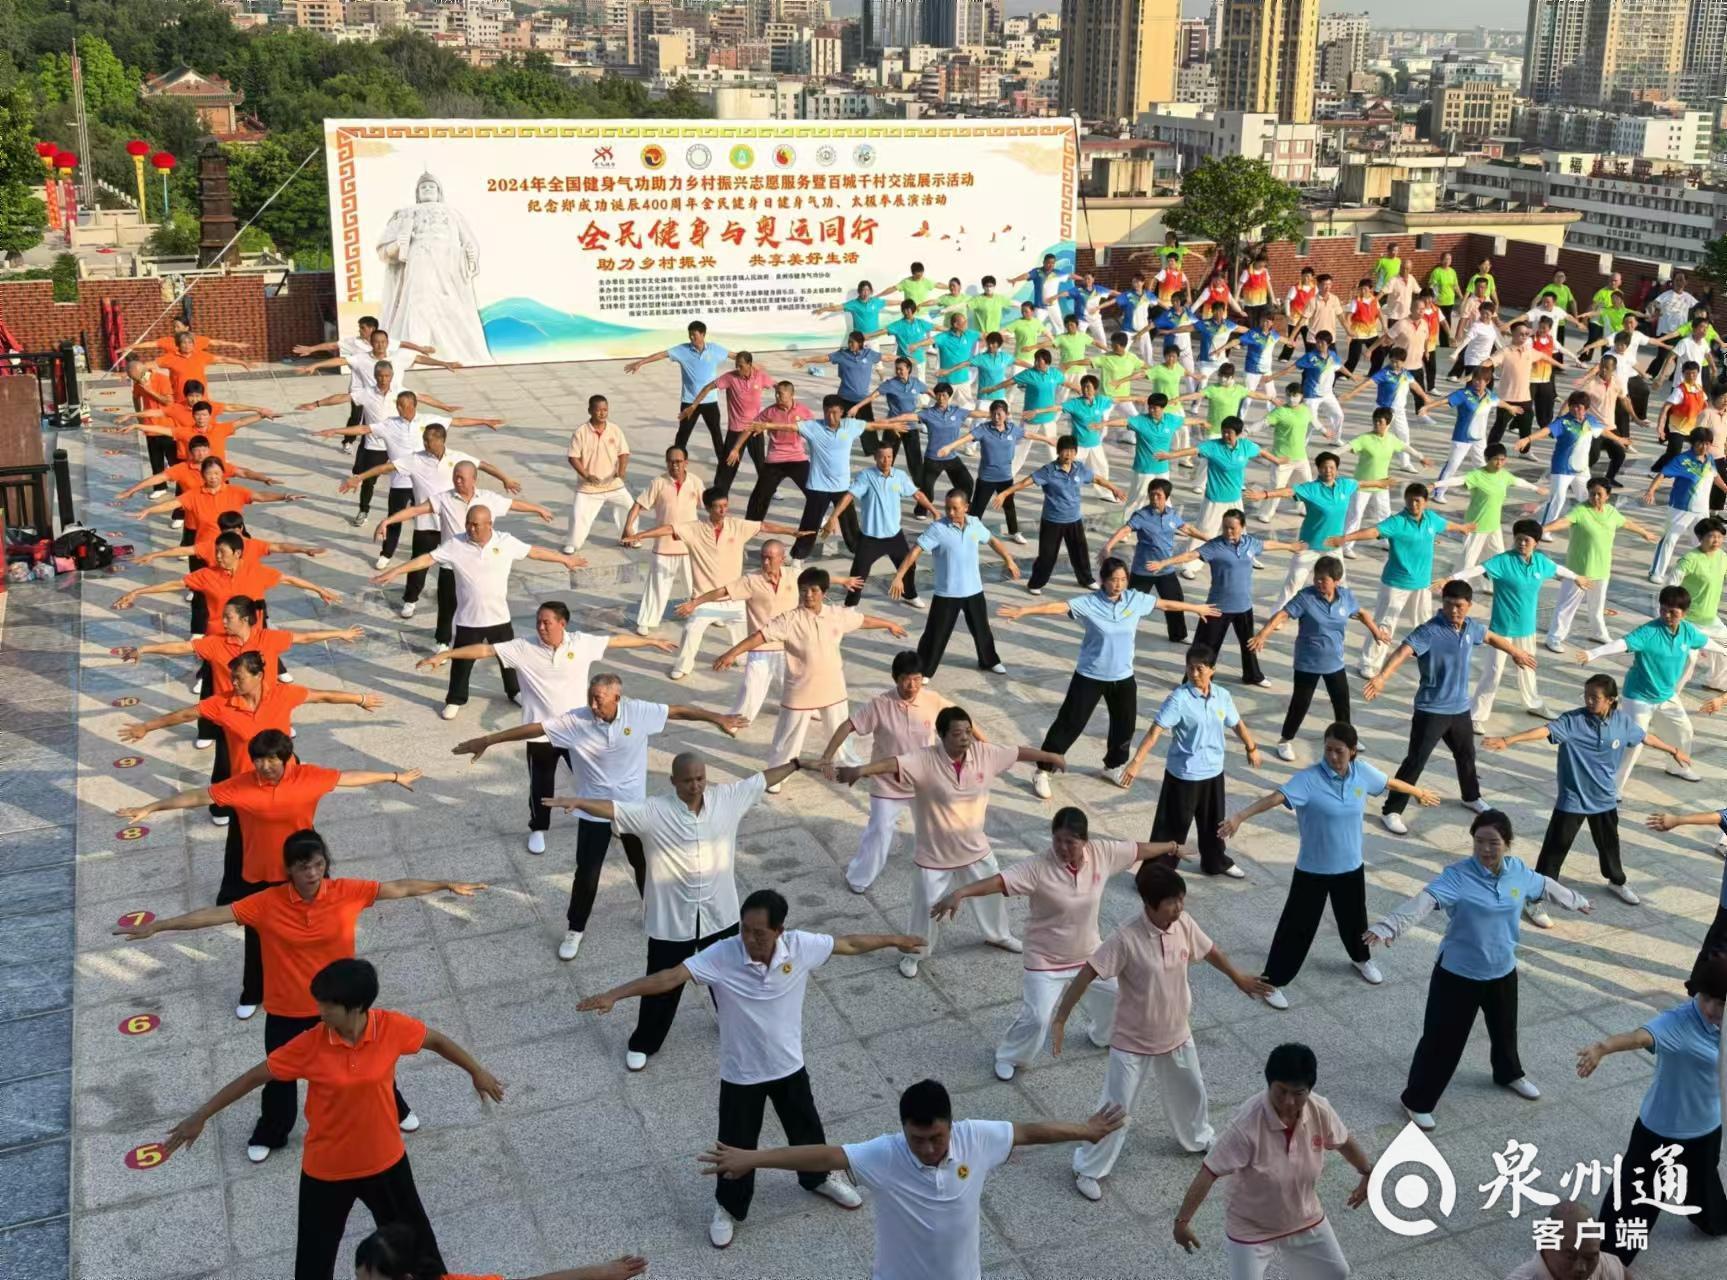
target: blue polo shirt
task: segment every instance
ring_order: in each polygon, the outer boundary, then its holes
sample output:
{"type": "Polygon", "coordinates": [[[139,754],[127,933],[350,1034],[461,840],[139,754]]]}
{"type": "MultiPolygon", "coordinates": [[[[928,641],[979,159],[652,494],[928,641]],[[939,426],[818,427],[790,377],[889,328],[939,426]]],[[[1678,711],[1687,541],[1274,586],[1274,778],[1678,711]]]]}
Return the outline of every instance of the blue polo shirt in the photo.
{"type": "Polygon", "coordinates": [[[1557,747],[1558,812],[1587,815],[1611,811],[1619,807],[1616,774],[1626,752],[1644,741],[1646,731],[1626,712],[1617,708],[1605,717],[1596,717],[1583,708],[1569,710],[1547,724],[1548,740],[1557,747]]]}
{"type": "Polygon", "coordinates": [[[1451,864],[1425,888],[1449,916],[1449,923],[1440,947],[1439,964],[1452,974],[1479,982],[1502,978],[1515,968],[1521,913],[1526,902],[1539,901],[1545,894],[1545,879],[1518,858],[1504,856],[1498,876],[1488,874],[1472,856],[1451,864]]]}
{"type": "Polygon", "coordinates": [[[1071,424],[1072,433],[1081,449],[1093,448],[1102,443],[1102,432],[1099,425],[1112,410],[1114,402],[1106,397],[1099,395],[1090,398],[1071,396],[1064,401],[1061,407],[1071,424]]]}
{"type": "Polygon", "coordinates": [[[1246,464],[1261,453],[1260,447],[1256,442],[1239,437],[1233,448],[1226,446],[1221,437],[1202,440],[1197,447],[1198,455],[1208,462],[1204,495],[1206,502],[1237,504],[1241,502],[1246,464]]]}
{"type": "Polygon", "coordinates": [[[1624,697],[1648,704],[1659,704],[1673,697],[1691,654],[1708,644],[1708,638],[1690,622],[1682,620],[1675,631],[1670,632],[1659,619],[1643,623],[1625,636],[1624,645],[1633,655],[1633,662],[1626,675],[1622,690],[1624,697]]]}
{"type": "Polygon", "coordinates": [[[1011,481],[1014,475],[1013,460],[1015,452],[1025,433],[1022,424],[1010,420],[1003,429],[997,430],[989,420],[972,425],[970,434],[979,444],[979,480],[1000,483],[1011,481]]]}
{"type": "Polygon", "coordinates": [[[1199,557],[1210,569],[1211,578],[1207,601],[1227,614],[1249,612],[1252,608],[1252,586],[1253,560],[1264,550],[1261,540],[1249,534],[1243,534],[1237,542],[1232,543],[1222,536],[1209,539],[1198,548],[1199,557]]]}
{"type": "Polygon", "coordinates": [[[914,364],[923,358],[923,352],[913,353],[913,347],[935,332],[935,325],[920,318],[907,319],[903,318],[885,325],[885,330],[894,339],[896,346],[895,355],[912,359],[914,364]]]}
{"type": "MultiPolygon", "coordinates": [[[[1052,366],[1041,371],[1034,367],[1022,370],[1014,375],[1013,382],[1023,390],[1023,410],[1028,420],[1039,411],[1052,409],[1056,404],[1061,390],[1065,385],[1065,376],[1061,370],[1052,366]]],[[[1044,414],[1044,420],[1052,419],[1054,414],[1044,414]]]]}
{"type": "Polygon", "coordinates": [[[1457,417],[1451,437],[1453,443],[1465,443],[1481,437],[1485,432],[1474,429],[1479,414],[1492,408],[1497,402],[1497,398],[1489,386],[1479,397],[1470,386],[1465,386],[1454,391],[1447,399],[1447,404],[1457,410],[1457,417]]]}
{"type": "Polygon", "coordinates": [[[1217,321],[1202,319],[1195,323],[1193,331],[1198,340],[1198,360],[1207,361],[1221,358],[1221,350],[1237,327],[1227,320],[1217,321]],[[1216,347],[1217,354],[1213,355],[1216,347]]]}
{"type": "Polygon", "coordinates": [[[1295,486],[1292,491],[1295,498],[1304,504],[1304,513],[1297,537],[1310,548],[1323,551],[1326,539],[1344,534],[1349,503],[1359,486],[1354,479],[1339,476],[1329,485],[1317,480],[1295,486]]]}
{"type": "Polygon", "coordinates": [[[877,388],[893,416],[917,412],[921,398],[928,393],[928,387],[915,376],[909,379],[892,378],[884,379],[877,388]]]}
{"type": "Polygon", "coordinates": [[[971,358],[978,337],[969,330],[956,334],[950,330],[943,330],[935,335],[934,344],[938,357],[940,369],[951,370],[943,377],[949,384],[955,386],[969,383],[972,378],[971,358]]]}
{"type": "Polygon", "coordinates": [[[1542,584],[1556,576],[1559,569],[1550,558],[1536,550],[1527,562],[1515,550],[1491,557],[1483,565],[1484,573],[1495,584],[1488,628],[1495,633],[1508,638],[1531,637],[1539,629],[1539,594],[1542,584]]]}
{"type": "Polygon", "coordinates": [[[807,482],[809,489],[827,493],[843,493],[849,488],[851,477],[851,448],[869,426],[868,422],[853,418],[843,418],[837,429],[828,429],[824,418],[800,422],[797,430],[806,443],[810,457],[810,468],[807,482]]]}
{"type": "Polygon", "coordinates": [[[979,388],[992,387],[1009,380],[1015,361],[1014,355],[1004,350],[998,350],[992,353],[987,348],[972,357],[972,364],[978,370],[979,388]]]}
{"type": "Polygon", "coordinates": [[[988,543],[992,536],[981,520],[969,516],[963,529],[944,517],[928,526],[919,537],[917,545],[933,560],[934,595],[953,598],[964,598],[983,593],[979,564],[979,545],[988,543]]]}
{"type": "Polygon", "coordinates": [[[1341,776],[1322,760],[1295,773],[1280,788],[1285,804],[1296,815],[1299,837],[1297,868],[1315,875],[1335,875],[1353,872],[1363,866],[1362,843],[1363,816],[1367,799],[1385,794],[1388,789],[1388,775],[1357,758],[1341,776]]]}
{"type": "Polygon", "coordinates": [[[858,512],[861,532],[870,538],[888,538],[902,531],[902,498],[909,498],[917,491],[916,486],[905,471],[895,468],[884,476],[876,466],[871,466],[854,477],[849,489],[858,512]]]}
{"type": "Polygon", "coordinates": [[[829,358],[838,370],[838,392],[854,404],[869,395],[872,388],[872,370],[881,358],[879,352],[867,346],[853,353],[848,347],[834,351],[829,358]]]}
{"type": "Polygon", "coordinates": [[[884,300],[876,295],[868,299],[854,298],[842,303],[842,310],[849,319],[850,328],[869,334],[881,329],[884,300]]]}
{"type": "Polygon", "coordinates": [[[1328,603],[1312,585],[1301,589],[1281,609],[1298,622],[1293,657],[1294,671],[1324,675],[1342,670],[1345,665],[1344,650],[1345,636],[1351,620],[1361,609],[1357,599],[1349,588],[1339,584],[1334,598],[1328,603]]]}
{"type": "Polygon", "coordinates": [[[1323,358],[1316,352],[1308,352],[1295,361],[1295,367],[1302,371],[1302,392],[1304,399],[1316,399],[1320,397],[1322,380],[1329,369],[1334,375],[1337,370],[1341,370],[1343,363],[1334,350],[1330,350],[1323,358]]]}
{"type": "Polygon", "coordinates": [[[1224,731],[1239,724],[1240,717],[1227,689],[1214,681],[1208,695],[1202,696],[1193,685],[1185,681],[1165,698],[1156,715],[1155,722],[1171,734],[1166,765],[1168,774],[1181,780],[1200,781],[1222,774],[1224,762],[1224,731]]]}
{"type": "MultiPolygon", "coordinates": [[[[1555,441],[1550,461],[1550,474],[1558,476],[1568,476],[1579,473],[1579,467],[1574,463],[1580,436],[1591,434],[1603,424],[1591,414],[1580,421],[1567,412],[1556,419],[1549,425],[1549,432],[1555,441]]],[[[1582,470],[1588,470],[1588,465],[1585,460],[1582,470]]]]}
{"type": "Polygon", "coordinates": [[[1067,471],[1054,461],[1045,464],[1032,473],[1031,478],[1043,490],[1044,500],[1041,520],[1051,523],[1072,523],[1081,519],[1081,492],[1083,487],[1093,482],[1093,470],[1087,465],[1076,460],[1067,471]]]}
{"type": "Polygon", "coordinates": [[[936,451],[958,440],[966,434],[971,421],[970,410],[950,402],[944,410],[932,404],[918,412],[918,421],[927,432],[926,455],[932,459],[936,451]]]}
{"type": "MultiPolygon", "coordinates": [[[[680,367],[680,402],[685,405],[693,403],[696,395],[705,385],[716,379],[723,370],[729,355],[729,350],[709,341],[699,352],[693,345],[686,342],[666,349],[665,356],[680,367]]],[[[718,404],[718,394],[710,391],[703,404],[718,404]]]]}
{"type": "Polygon", "coordinates": [[[1130,570],[1131,575],[1144,575],[1150,564],[1173,558],[1176,532],[1185,522],[1183,517],[1173,506],[1169,506],[1161,513],[1156,512],[1148,505],[1135,511],[1126,523],[1136,536],[1136,546],[1130,570]]]}
{"type": "Polygon", "coordinates": [[[1413,590],[1430,588],[1433,576],[1434,542],[1448,523],[1429,508],[1418,521],[1405,510],[1396,514],[1376,527],[1377,535],[1387,541],[1389,549],[1381,580],[1388,587],[1413,590]]]}
{"type": "Polygon", "coordinates": [[[1162,336],[1162,342],[1175,343],[1184,340],[1185,334],[1177,331],[1197,318],[1191,311],[1174,308],[1168,308],[1156,315],[1153,320],[1153,329],[1162,336]]]}
{"type": "Polygon", "coordinates": [[[1410,632],[1404,641],[1416,653],[1421,679],[1414,700],[1415,710],[1437,714],[1465,714],[1470,708],[1470,668],[1474,649],[1485,643],[1488,631],[1485,625],[1473,618],[1466,619],[1461,630],[1453,628],[1441,612],[1410,632]]]}
{"type": "Polygon", "coordinates": [[[1184,415],[1166,409],[1159,418],[1154,419],[1144,414],[1131,415],[1124,423],[1135,439],[1135,448],[1132,469],[1134,474],[1141,477],[1162,475],[1167,476],[1170,470],[1169,461],[1157,459],[1156,454],[1170,450],[1185,421],[1184,415]]]}
{"type": "Polygon", "coordinates": [[[1078,674],[1098,681],[1117,681],[1129,678],[1134,674],[1135,642],[1139,620],[1156,611],[1158,601],[1155,595],[1129,589],[1116,600],[1110,600],[1101,590],[1075,597],[1068,602],[1068,615],[1084,627],[1076,670],[1078,674]]]}
{"type": "Polygon", "coordinates": [[[1271,372],[1271,355],[1280,336],[1276,331],[1266,332],[1256,328],[1245,330],[1238,341],[1244,356],[1244,372],[1263,375],[1271,372]]]}
{"type": "Polygon", "coordinates": [[[1407,369],[1395,372],[1388,365],[1371,375],[1371,379],[1376,385],[1375,393],[1376,407],[1394,409],[1402,402],[1407,393],[1406,388],[1415,381],[1407,369]]]}
{"type": "Polygon", "coordinates": [[[1653,1017],[1641,1028],[1652,1036],[1656,1063],[1654,1076],[1640,1106],[1639,1116],[1644,1126],[1663,1138],[1690,1141],[1703,1137],[1722,1127],[1722,1114],[1718,1076],[1721,1030],[1708,1024],[1692,998],[1653,1017]]]}
{"type": "Polygon", "coordinates": [[[1712,459],[1706,458],[1698,459],[1689,449],[1668,461],[1662,468],[1659,474],[1673,480],[1668,496],[1668,507],[1679,510],[1691,509],[1694,490],[1700,485],[1707,486],[1713,482],[1709,479],[1713,472],[1712,459]]]}

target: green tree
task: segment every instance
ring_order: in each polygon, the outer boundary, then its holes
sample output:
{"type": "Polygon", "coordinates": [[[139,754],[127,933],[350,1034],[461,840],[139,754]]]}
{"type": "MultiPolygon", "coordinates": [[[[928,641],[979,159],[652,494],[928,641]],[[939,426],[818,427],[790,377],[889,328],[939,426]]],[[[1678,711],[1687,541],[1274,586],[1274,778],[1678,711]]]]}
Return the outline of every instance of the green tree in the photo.
{"type": "Polygon", "coordinates": [[[235,211],[242,224],[256,216],[258,225],[281,250],[297,258],[328,251],[331,242],[322,134],[307,130],[292,135],[268,138],[254,146],[227,146],[230,185],[235,211]],[[314,154],[313,161],[294,173],[309,151],[314,154]]]}
{"type": "Polygon", "coordinates": [[[1700,273],[1706,275],[1710,280],[1718,285],[1727,283],[1727,236],[1721,236],[1708,241],[1704,246],[1699,267],[1700,273]]]}
{"type": "Polygon", "coordinates": [[[42,174],[42,167],[34,149],[34,115],[28,91],[21,85],[14,85],[0,100],[0,253],[20,253],[40,243],[46,223],[46,207],[34,192],[42,174]]]}
{"type": "MultiPolygon", "coordinates": [[[[88,34],[79,36],[77,47],[81,58],[86,109],[99,116],[129,115],[136,107],[141,76],[137,70],[122,63],[106,40],[99,35],[88,34]]],[[[71,102],[72,97],[71,56],[67,51],[42,55],[38,62],[37,77],[42,100],[51,103],[71,102]]]]}
{"type": "Polygon", "coordinates": [[[1181,188],[1181,204],[1167,211],[1164,224],[1183,238],[1213,240],[1234,264],[1249,238],[1262,242],[1298,238],[1302,229],[1299,194],[1295,188],[1275,178],[1266,163],[1245,156],[1208,157],[1184,177],[1181,188]]]}

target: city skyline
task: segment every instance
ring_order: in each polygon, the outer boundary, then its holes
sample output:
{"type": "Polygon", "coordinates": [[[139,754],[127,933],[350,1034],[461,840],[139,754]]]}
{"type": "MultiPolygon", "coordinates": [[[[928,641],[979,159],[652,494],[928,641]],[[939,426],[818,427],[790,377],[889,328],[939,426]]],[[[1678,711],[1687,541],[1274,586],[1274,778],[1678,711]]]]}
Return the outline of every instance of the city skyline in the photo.
{"type": "MultiPolygon", "coordinates": [[[[1512,13],[1498,0],[1456,0],[1445,9],[1455,26],[1489,25],[1504,29],[1517,29],[1524,25],[1524,11],[1520,6],[1512,13]]],[[[1377,27],[1391,28],[1407,23],[1411,6],[1404,0],[1322,0],[1321,13],[1366,12],[1377,27]]],[[[1004,11],[1009,16],[1022,16],[1033,12],[1059,11],[1059,0],[1005,0],[1004,11]]],[[[832,0],[832,11],[837,17],[857,16],[861,9],[861,0],[832,0]]],[[[1182,12],[1184,17],[1203,17],[1209,13],[1210,0],[1182,0],[1182,12]]],[[[1440,23],[1426,22],[1418,25],[1440,28],[1440,23]]]]}

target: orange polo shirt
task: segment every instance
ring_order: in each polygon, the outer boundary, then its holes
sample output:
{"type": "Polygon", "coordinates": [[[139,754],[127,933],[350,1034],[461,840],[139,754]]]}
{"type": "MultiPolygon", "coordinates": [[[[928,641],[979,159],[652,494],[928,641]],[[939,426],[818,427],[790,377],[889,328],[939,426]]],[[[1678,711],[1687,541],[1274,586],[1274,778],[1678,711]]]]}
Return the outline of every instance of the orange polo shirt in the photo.
{"type": "Polygon", "coordinates": [[[195,351],[184,356],[176,351],[159,357],[155,362],[168,372],[170,381],[173,400],[183,402],[185,398],[184,391],[185,384],[190,381],[202,382],[208,388],[207,369],[214,359],[210,353],[195,351]]]}
{"type": "Polygon", "coordinates": [[[253,626],[246,642],[238,642],[221,630],[219,616],[210,623],[219,629],[193,641],[194,656],[210,663],[215,698],[230,698],[234,693],[229,663],[242,652],[258,652],[264,660],[264,680],[267,688],[277,681],[277,660],[294,642],[294,636],[288,632],[270,629],[260,624],[253,626]]]}
{"type": "Polygon", "coordinates": [[[221,490],[212,493],[200,486],[181,495],[180,502],[185,526],[196,532],[218,529],[218,517],[225,512],[238,511],[257,500],[253,491],[240,485],[225,484],[221,490]]]}
{"type": "Polygon", "coordinates": [[[263,1005],[267,1013],[283,1017],[317,1017],[318,1007],[310,992],[310,981],[326,964],[354,956],[356,923],[361,913],[376,902],[380,883],[370,880],[325,878],[313,899],[307,902],[291,884],[279,884],[231,903],[236,920],[259,931],[264,975],[263,1005]]]}
{"type": "Polygon", "coordinates": [[[309,692],[297,684],[286,685],[268,681],[261,690],[259,705],[254,709],[245,707],[236,695],[214,696],[201,700],[198,705],[198,715],[218,725],[223,733],[229,753],[233,777],[251,772],[253,766],[246,749],[253,736],[266,729],[277,729],[285,733],[291,729],[291,712],[306,701],[309,692]]]}
{"type": "MultiPolygon", "coordinates": [[[[186,588],[202,595],[208,612],[208,625],[219,627],[221,612],[230,598],[237,594],[261,600],[270,589],[279,584],[282,576],[278,571],[256,563],[247,564],[243,556],[236,572],[230,574],[212,565],[185,575],[183,581],[186,588]]],[[[211,556],[215,553],[212,543],[211,556]]]]}
{"type": "MultiPolygon", "coordinates": [[[[177,338],[171,334],[169,336],[161,337],[154,340],[154,345],[165,355],[178,354],[177,338]]],[[[209,339],[201,335],[193,335],[193,354],[200,354],[207,353],[210,349],[209,339]]]]}
{"type": "MultiPolygon", "coordinates": [[[[146,375],[146,384],[149,390],[166,402],[171,401],[173,394],[172,382],[167,372],[155,369],[146,375]]],[[[159,409],[163,406],[145,394],[137,382],[132,382],[130,387],[133,406],[134,410],[159,409]]]]}
{"type": "MultiPolygon", "coordinates": [[[[243,565],[258,566],[263,558],[273,554],[275,550],[273,544],[241,534],[243,545],[241,556],[243,565]]],[[[213,565],[215,554],[215,541],[219,534],[212,531],[206,531],[198,536],[193,545],[193,554],[213,565]]]]}
{"type": "Polygon", "coordinates": [[[279,882],[285,874],[282,859],[283,846],[288,835],[314,826],[318,801],[337,787],[341,771],[290,761],[280,780],[273,785],[262,782],[248,757],[247,770],[209,788],[213,803],[236,810],[239,817],[243,849],[243,879],[252,882],[279,882]]]}
{"type": "MultiPolygon", "coordinates": [[[[177,491],[180,495],[202,488],[202,465],[182,460],[167,468],[164,474],[175,484],[177,491]]],[[[231,478],[234,473],[234,468],[222,459],[224,479],[231,478]]]]}
{"type": "Polygon", "coordinates": [[[303,1173],[323,1181],[343,1181],[370,1177],[390,1168],[406,1156],[394,1102],[395,1067],[399,1057],[419,1052],[426,1038],[426,1024],[405,1014],[373,1007],[358,1043],[350,1045],[323,1023],[311,1028],[268,1056],[266,1065],[277,1080],[307,1080],[306,1131],[302,1161],[303,1173]]]}
{"type": "Polygon", "coordinates": [[[198,429],[190,406],[182,403],[174,403],[162,409],[158,424],[170,426],[178,455],[184,457],[190,440],[199,434],[206,438],[214,455],[225,460],[227,443],[237,428],[220,420],[220,415],[226,411],[227,405],[209,401],[213,407],[208,426],[198,429]]]}

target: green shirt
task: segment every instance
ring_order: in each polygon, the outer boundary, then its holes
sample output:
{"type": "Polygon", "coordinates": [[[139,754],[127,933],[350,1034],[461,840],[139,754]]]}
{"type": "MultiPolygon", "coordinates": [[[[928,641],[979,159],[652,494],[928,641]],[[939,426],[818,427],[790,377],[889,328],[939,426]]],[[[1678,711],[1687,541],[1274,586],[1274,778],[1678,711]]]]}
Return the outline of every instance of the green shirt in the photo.
{"type": "Polygon", "coordinates": [[[1011,308],[1017,311],[1017,304],[1012,299],[996,294],[980,294],[970,299],[968,308],[974,327],[983,335],[1000,330],[1003,315],[1011,308]]]}
{"type": "MultiPolygon", "coordinates": [[[[1610,339],[1622,330],[1625,317],[1632,314],[1631,308],[1624,306],[1615,307],[1610,305],[1604,305],[1595,319],[1610,339]]],[[[1605,354],[1613,354],[1610,341],[1605,349],[1605,354]]]]}
{"type": "MultiPolygon", "coordinates": [[[[1239,416],[1243,402],[1252,393],[1244,386],[1237,384],[1216,384],[1205,388],[1203,394],[1207,402],[1208,434],[1214,434],[1219,430],[1224,419],[1233,416],[1239,416]]],[[[1282,449],[1274,449],[1274,452],[1282,453],[1282,449]]]]}
{"type": "Polygon", "coordinates": [[[1490,273],[1477,273],[1471,276],[1466,287],[1466,292],[1473,294],[1478,281],[1484,281],[1488,284],[1487,297],[1491,300],[1497,300],[1497,287],[1495,277],[1490,273]]]}
{"type": "Polygon", "coordinates": [[[1616,532],[1625,522],[1625,516],[1611,502],[1598,511],[1586,504],[1575,505],[1567,514],[1569,534],[1565,566],[1580,576],[1596,581],[1606,580],[1611,573],[1613,548],[1616,532]]]}
{"type": "Polygon", "coordinates": [[[1186,375],[1185,370],[1179,365],[1159,364],[1148,368],[1145,375],[1155,393],[1162,393],[1171,406],[1179,396],[1181,383],[1186,375]]]}
{"type": "Polygon", "coordinates": [[[1400,257],[1382,257],[1376,261],[1375,272],[1375,281],[1376,287],[1383,289],[1388,282],[1400,276],[1402,268],[1402,262],[1400,257]]]}
{"type": "Polygon", "coordinates": [[[1439,306],[1448,308],[1455,304],[1458,288],[1458,277],[1454,268],[1447,266],[1436,266],[1429,274],[1427,285],[1434,292],[1436,302],[1439,306]]]}
{"type": "Polygon", "coordinates": [[[1358,483],[1385,479],[1389,473],[1391,461],[1406,448],[1397,437],[1388,432],[1383,435],[1369,433],[1353,438],[1348,446],[1350,451],[1357,455],[1354,477],[1358,483]]]}
{"type": "Polygon", "coordinates": [[[899,281],[896,287],[902,296],[921,306],[937,289],[937,283],[927,276],[920,279],[909,276],[899,281]]]}
{"type": "Polygon", "coordinates": [[[1494,585],[1492,604],[1488,627],[1491,632],[1509,638],[1531,637],[1538,629],[1538,606],[1540,585],[1557,575],[1557,565],[1548,557],[1537,550],[1527,562],[1515,552],[1500,553],[1484,563],[1483,569],[1494,585]]]}
{"type": "Polygon", "coordinates": [[[1047,329],[1043,322],[1035,318],[1021,318],[1004,325],[999,331],[1014,342],[1016,352],[1024,352],[1037,347],[1047,334],[1047,329]]]}
{"type": "Polygon", "coordinates": [[[1123,399],[1130,396],[1132,379],[1147,366],[1140,357],[1130,353],[1118,354],[1111,353],[1093,358],[1090,364],[1100,377],[1102,384],[1102,394],[1112,399],[1123,399]]]}
{"type": "Polygon", "coordinates": [[[1064,333],[1053,336],[1052,341],[1059,355],[1059,363],[1065,365],[1084,361],[1090,342],[1089,336],[1084,333],[1064,333]]]}
{"type": "Polygon", "coordinates": [[[1273,428],[1272,453],[1291,460],[1305,457],[1308,435],[1313,423],[1312,411],[1306,404],[1294,406],[1277,406],[1266,415],[1266,423],[1273,428]]]}
{"type": "Polygon", "coordinates": [[[1691,594],[1692,604],[1685,618],[1700,628],[1716,622],[1723,590],[1723,579],[1727,572],[1727,551],[1718,550],[1711,554],[1695,548],[1678,561],[1677,570],[1681,577],[1680,584],[1691,594]]]}
{"type": "Polygon", "coordinates": [[[1508,492],[1517,482],[1517,478],[1509,469],[1502,466],[1497,472],[1480,467],[1466,474],[1462,481],[1470,493],[1469,503],[1462,523],[1475,523],[1478,532],[1487,533],[1500,529],[1502,524],[1502,509],[1508,492]]]}
{"type": "Polygon", "coordinates": [[[1603,287],[1593,294],[1591,300],[1591,310],[1598,311],[1611,305],[1612,296],[1615,290],[1610,287],[1603,287]]]}
{"type": "Polygon", "coordinates": [[[1574,312],[1575,296],[1569,286],[1564,284],[1550,283],[1542,288],[1535,297],[1534,301],[1538,302],[1541,297],[1550,296],[1554,298],[1557,306],[1568,312],[1574,312]]]}

